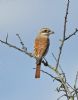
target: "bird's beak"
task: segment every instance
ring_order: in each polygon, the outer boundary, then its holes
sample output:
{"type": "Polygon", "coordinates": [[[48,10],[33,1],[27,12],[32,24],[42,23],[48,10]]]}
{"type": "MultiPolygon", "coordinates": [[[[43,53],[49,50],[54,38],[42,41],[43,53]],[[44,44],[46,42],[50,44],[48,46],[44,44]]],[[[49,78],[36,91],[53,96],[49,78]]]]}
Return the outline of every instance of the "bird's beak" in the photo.
{"type": "Polygon", "coordinates": [[[48,33],[50,34],[54,34],[54,32],[52,31],[50,32],[48,33]]]}
{"type": "Polygon", "coordinates": [[[54,34],[54,31],[51,33],[54,34]]]}

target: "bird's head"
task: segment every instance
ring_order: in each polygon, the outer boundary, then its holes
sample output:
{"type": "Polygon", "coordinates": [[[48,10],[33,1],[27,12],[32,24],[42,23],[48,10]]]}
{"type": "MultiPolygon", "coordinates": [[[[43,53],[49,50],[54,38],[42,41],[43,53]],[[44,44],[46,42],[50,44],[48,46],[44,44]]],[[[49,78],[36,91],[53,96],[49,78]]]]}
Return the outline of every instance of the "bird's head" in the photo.
{"type": "Polygon", "coordinates": [[[40,35],[46,36],[50,36],[48,35],[54,34],[54,32],[48,28],[44,28],[40,29],[40,33],[39,31],[40,35]]]}

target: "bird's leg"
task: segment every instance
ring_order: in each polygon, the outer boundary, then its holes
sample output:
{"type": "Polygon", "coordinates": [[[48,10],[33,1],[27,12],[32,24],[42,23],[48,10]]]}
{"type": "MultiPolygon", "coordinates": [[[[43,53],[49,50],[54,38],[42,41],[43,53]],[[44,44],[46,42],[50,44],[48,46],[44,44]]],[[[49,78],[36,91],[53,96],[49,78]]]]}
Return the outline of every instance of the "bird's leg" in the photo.
{"type": "Polygon", "coordinates": [[[47,60],[43,57],[42,63],[46,66],[48,66],[48,64],[47,60]]]}

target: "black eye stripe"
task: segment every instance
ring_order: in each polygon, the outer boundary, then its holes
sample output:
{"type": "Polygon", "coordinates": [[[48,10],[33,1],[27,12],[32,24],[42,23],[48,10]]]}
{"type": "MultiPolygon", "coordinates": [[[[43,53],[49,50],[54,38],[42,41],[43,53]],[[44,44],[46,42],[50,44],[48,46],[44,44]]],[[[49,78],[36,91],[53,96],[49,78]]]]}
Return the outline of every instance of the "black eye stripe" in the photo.
{"type": "Polygon", "coordinates": [[[43,30],[43,32],[48,32],[48,30],[43,30]]]}

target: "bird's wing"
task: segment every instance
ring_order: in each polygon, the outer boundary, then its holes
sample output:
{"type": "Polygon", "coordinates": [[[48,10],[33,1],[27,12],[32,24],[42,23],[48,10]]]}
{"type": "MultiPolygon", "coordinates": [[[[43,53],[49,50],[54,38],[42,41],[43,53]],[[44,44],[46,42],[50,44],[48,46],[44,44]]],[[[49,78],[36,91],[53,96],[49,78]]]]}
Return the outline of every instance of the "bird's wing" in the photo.
{"type": "Polygon", "coordinates": [[[37,58],[41,58],[44,57],[48,50],[49,44],[49,39],[48,38],[40,37],[41,38],[36,38],[35,41],[34,49],[34,53],[37,58]]]}

